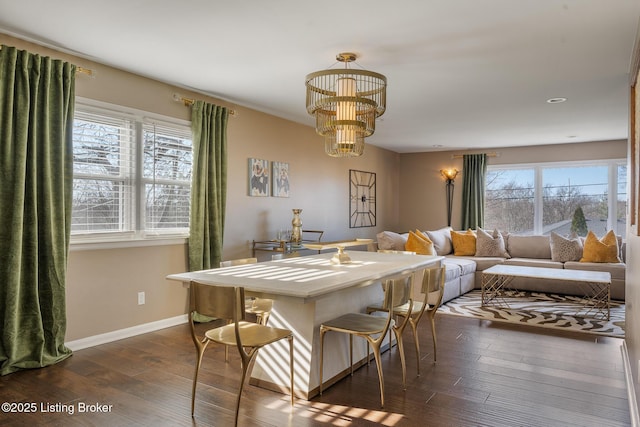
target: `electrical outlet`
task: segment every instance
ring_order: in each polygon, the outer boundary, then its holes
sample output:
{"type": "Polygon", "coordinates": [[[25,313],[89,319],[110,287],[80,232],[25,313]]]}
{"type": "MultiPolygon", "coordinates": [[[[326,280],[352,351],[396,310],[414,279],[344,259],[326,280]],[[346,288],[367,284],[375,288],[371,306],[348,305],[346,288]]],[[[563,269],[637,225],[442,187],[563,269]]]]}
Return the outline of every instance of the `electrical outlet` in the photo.
{"type": "Polygon", "coordinates": [[[145,292],[138,292],[138,305],[144,305],[145,303],[145,292]]]}

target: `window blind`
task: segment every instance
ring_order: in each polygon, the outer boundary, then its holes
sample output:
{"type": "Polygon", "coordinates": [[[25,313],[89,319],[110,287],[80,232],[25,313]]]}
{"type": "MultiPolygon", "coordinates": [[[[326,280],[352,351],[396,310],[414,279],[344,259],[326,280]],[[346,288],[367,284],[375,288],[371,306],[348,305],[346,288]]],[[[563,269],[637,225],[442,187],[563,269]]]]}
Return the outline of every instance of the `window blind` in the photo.
{"type": "Polygon", "coordinates": [[[143,125],[143,167],[144,199],[144,229],[146,234],[177,232],[188,232],[189,220],[192,161],[192,147],[191,132],[188,127],[181,127],[156,121],[146,121],[143,125]]]}
{"type": "Polygon", "coordinates": [[[134,137],[134,122],[127,116],[109,115],[88,111],[76,111],[74,119],[73,138],[74,177],[73,186],[72,234],[83,233],[120,232],[133,230],[134,205],[132,201],[134,196],[133,177],[132,173],[135,163],[134,137]]]}

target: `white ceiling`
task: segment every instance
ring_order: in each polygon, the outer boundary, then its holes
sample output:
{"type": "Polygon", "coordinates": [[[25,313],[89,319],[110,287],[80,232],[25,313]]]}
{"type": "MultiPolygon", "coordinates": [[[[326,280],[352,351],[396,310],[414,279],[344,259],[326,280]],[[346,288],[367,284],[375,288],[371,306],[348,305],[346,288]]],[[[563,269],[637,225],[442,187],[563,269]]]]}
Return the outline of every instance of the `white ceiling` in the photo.
{"type": "Polygon", "coordinates": [[[619,139],[627,138],[628,69],[640,15],[640,0],[326,0],[312,3],[304,0],[108,0],[0,0],[0,32],[63,50],[116,67],[202,92],[231,102],[312,126],[315,120],[306,113],[304,77],[310,72],[337,66],[335,54],[346,51],[358,53],[358,65],[388,76],[387,109],[368,143],[401,152],[498,147],[619,139]],[[567,97],[566,103],[548,104],[547,98],[567,97]]]}

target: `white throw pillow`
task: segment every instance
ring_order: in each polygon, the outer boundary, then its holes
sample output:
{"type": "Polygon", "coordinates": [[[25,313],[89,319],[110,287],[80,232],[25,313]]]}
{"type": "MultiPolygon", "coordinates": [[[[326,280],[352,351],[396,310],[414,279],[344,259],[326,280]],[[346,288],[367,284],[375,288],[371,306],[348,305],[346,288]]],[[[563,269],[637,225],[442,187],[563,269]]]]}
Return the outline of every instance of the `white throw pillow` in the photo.
{"type": "Polygon", "coordinates": [[[550,239],[550,244],[552,261],[559,262],[578,261],[582,258],[583,252],[583,245],[580,238],[576,236],[577,237],[566,238],[554,232],[551,232],[550,239]]]}
{"type": "Polygon", "coordinates": [[[495,257],[510,258],[510,256],[506,249],[506,247],[503,235],[496,229],[491,234],[479,227],[476,230],[477,235],[476,244],[476,256],[485,257],[495,257]]]}
{"type": "Polygon", "coordinates": [[[424,232],[429,238],[433,243],[437,254],[441,256],[451,254],[453,250],[451,239],[451,227],[446,227],[441,229],[433,231],[426,231],[424,232]]]}
{"type": "Polygon", "coordinates": [[[408,233],[403,234],[399,234],[394,232],[388,231],[384,231],[377,234],[377,241],[379,250],[393,250],[404,251],[405,247],[408,237],[408,233]]]}

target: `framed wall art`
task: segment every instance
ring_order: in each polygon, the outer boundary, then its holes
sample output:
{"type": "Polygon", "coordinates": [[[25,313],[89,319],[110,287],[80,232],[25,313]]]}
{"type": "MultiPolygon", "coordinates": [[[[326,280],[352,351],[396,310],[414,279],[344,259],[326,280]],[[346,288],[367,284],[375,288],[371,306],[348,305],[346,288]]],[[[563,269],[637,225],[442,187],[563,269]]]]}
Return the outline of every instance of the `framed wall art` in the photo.
{"type": "Polygon", "coordinates": [[[249,188],[249,195],[263,197],[269,196],[270,185],[269,184],[269,161],[260,159],[249,158],[249,172],[248,176],[249,188]]]}
{"type": "Polygon", "coordinates": [[[349,215],[350,215],[349,224],[350,228],[368,227],[372,227],[376,225],[376,174],[372,172],[368,172],[356,170],[349,170],[349,184],[350,188],[349,193],[350,200],[349,204],[350,208],[349,215]]]}
{"type": "Polygon", "coordinates": [[[290,188],[289,165],[288,163],[272,161],[272,196],[277,197],[289,197],[290,193],[290,188]]]}

